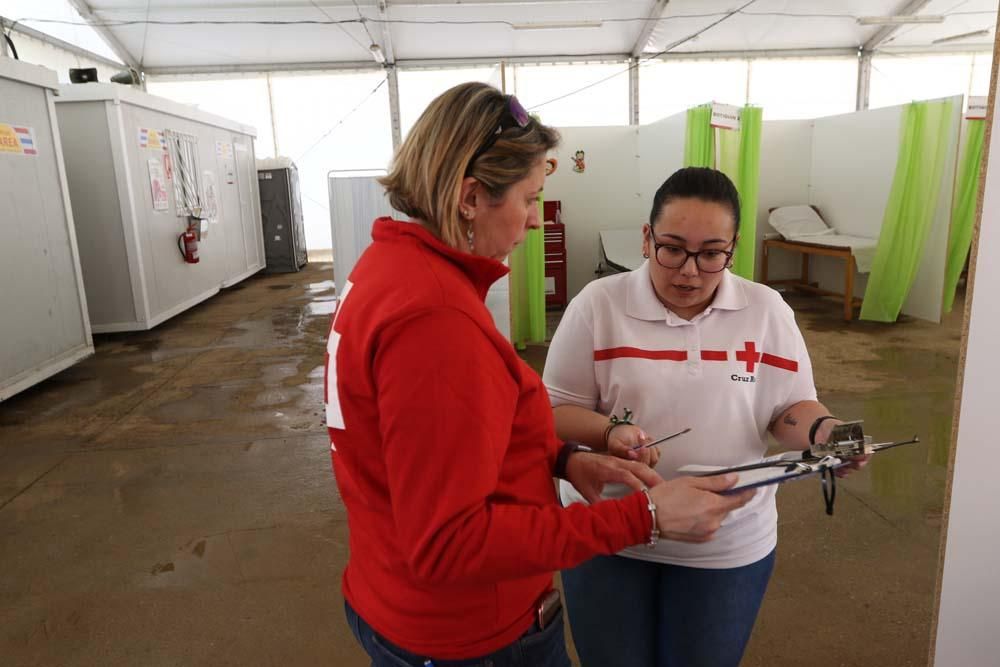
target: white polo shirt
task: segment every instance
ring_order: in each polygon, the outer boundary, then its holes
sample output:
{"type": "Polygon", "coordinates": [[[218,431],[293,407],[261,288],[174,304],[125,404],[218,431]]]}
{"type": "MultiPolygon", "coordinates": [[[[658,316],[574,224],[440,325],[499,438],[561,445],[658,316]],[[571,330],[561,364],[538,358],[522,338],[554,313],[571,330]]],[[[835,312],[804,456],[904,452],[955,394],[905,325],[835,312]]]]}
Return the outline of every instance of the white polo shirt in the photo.
{"type": "MultiPolygon", "coordinates": [[[[677,469],[688,464],[730,466],[760,461],[766,449],[766,433],[770,423],[796,402],[817,399],[809,356],[791,310],[776,291],[725,272],[712,304],[689,322],[677,316],[660,303],[651,285],[648,262],[636,270],[590,282],[569,305],[550,345],[543,376],[553,406],[573,404],[607,415],[623,415],[626,408],[633,412],[633,419],[653,439],[691,426],[692,432],[660,446],[661,457],[655,470],[667,480],[678,476],[677,469]]],[[[775,485],[761,488],[750,503],[730,515],[710,542],[697,545],[662,539],[653,551],[643,546],[627,549],[620,555],[692,567],[729,568],[750,564],[767,555],[776,545],[775,485]]],[[[560,481],[562,503],[585,502],[570,484],[560,481]]],[[[626,487],[607,487],[604,497],[617,497],[630,492],[626,487]]]]}

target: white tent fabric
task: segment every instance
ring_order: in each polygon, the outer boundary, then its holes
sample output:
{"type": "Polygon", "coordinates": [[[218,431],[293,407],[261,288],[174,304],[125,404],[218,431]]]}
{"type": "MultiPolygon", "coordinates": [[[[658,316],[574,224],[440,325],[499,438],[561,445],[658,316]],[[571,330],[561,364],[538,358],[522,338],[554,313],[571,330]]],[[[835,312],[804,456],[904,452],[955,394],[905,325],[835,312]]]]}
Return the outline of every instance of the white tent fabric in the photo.
{"type": "MultiPolygon", "coordinates": [[[[997,0],[931,0],[916,12],[922,16],[944,16],[941,23],[895,26],[861,25],[859,17],[892,15],[900,9],[900,0],[757,0],[749,4],[723,0],[402,0],[230,0],[220,4],[194,0],[64,0],[79,11],[123,60],[140,64],[150,73],[165,73],[200,67],[216,69],[288,66],[292,70],[311,64],[376,65],[370,47],[375,43],[388,61],[405,63],[478,58],[603,58],[651,55],[667,50],[675,54],[704,54],[755,51],[820,50],[873,48],[941,51],[991,47],[997,14],[997,0]],[[933,41],[975,31],[988,33],[938,45],[933,41]]],[[[55,30],[58,24],[31,23],[34,12],[18,0],[0,4],[27,15],[8,17],[40,30],[55,30]]]]}

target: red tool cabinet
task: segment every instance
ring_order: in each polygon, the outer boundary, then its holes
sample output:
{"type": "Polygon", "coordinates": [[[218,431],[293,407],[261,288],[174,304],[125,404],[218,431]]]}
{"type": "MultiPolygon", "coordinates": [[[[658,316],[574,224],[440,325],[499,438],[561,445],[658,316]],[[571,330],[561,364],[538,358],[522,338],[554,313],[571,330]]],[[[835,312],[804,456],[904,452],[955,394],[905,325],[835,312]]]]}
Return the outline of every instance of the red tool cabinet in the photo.
{"type": "Polygon", "coordinates": [[[556,200],[544,202],[544,217],[546,221],[543,227],[544,245],[546,308],[564,308],[567,303],[567,259],[565,237],[565,226],[561,221],[561,201],[556,200]]]}

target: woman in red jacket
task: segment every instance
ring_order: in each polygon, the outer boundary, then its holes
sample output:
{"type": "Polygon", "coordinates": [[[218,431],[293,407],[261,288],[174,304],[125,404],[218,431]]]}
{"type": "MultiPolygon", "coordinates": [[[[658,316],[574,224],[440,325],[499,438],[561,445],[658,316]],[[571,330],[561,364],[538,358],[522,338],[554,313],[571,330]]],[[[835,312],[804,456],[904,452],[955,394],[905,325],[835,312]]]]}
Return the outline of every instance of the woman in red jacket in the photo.
{"type": "Polygon", "coordinates": [[[557,439],[545,386],[496,328],[483,300],[490,285],[508,272],[503,261],[531,228],[539,227],[537,199],[543,187],[546,153],[557,145],[558,133],[529,117],[516,99],[484,84],[468,83],[451,89],[431,103],[401,146],[383,183],[394,208],[411,217],[405,222],[384,218],[374,223],[373,240],[340,290],[340,301],[328,342],[326,404],[334,470],[350,523],[350,558],[342,580],[350,627],[375,665],[520,665],[536,667],[568,665],[559,599],[552,589],[553,572],[635,544],[654,544],[660,536],[689,541],[708,541],[728,512],[748,502],[750,494],[720,495],[734,479],[704,478],[665,482],[645,464],[589,453],[557,439]],[[624,498],[562,508],[556,498],[552,476],[568,480],[586,497],[596,501],[605,483],[622,482],[636,490],[624,498]]]}

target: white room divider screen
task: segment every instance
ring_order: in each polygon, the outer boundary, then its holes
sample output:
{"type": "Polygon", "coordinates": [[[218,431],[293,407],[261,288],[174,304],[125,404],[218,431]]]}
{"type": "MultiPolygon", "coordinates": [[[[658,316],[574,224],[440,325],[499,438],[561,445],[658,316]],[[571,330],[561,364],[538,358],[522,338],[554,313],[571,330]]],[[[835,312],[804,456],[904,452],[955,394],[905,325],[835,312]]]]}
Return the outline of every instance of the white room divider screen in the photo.
{"type": "MultiPolygon", "coordinates": [[[[384,216],[390,216],[405,221],[408,217],[394,210],[389,203],[383,188],[377,181],[380,172],[369,172],[361,176],[356,172],[329,172],[328,180],[331,226],[333,244],[334,278],[338,293],[350,274],[362,252],[370,245],[372,225],[375,219],[384,216]]],[[[509,281],[506,276],[492,285],[486,299],[486,304],[493,316],[497,329],[509,339],[511,335],[509,281]]]]}
{"type": "MultiPolygon", "coordinates": [[[[838,233],[878,239],[893,182],[899,146],[902,105],[809,120],[765,121],[762,140],[757,242],[759,249],[765,234],[775,233],[768,223],[768,209],[779,206],[805,204],[815,205],[838,233]]],[[[904,314],[936,322],[940,321],[948,236],[962,109],[962,96],[953,97],[946,162],[940,183],[935,214],[916,279],[902,308],[904,314]]],[[[838,290],[843,284],[843,261],[832,258],[814,256],[811,276],[823,289],[838,290]]],[[[771,253],[769,279],[795,277],[799,271],[799,256],[790,254],[771,253]]],[[[855,296],[863,298],[867,283],[867,274],[860,274],[855,281],[855,296]]]]}

